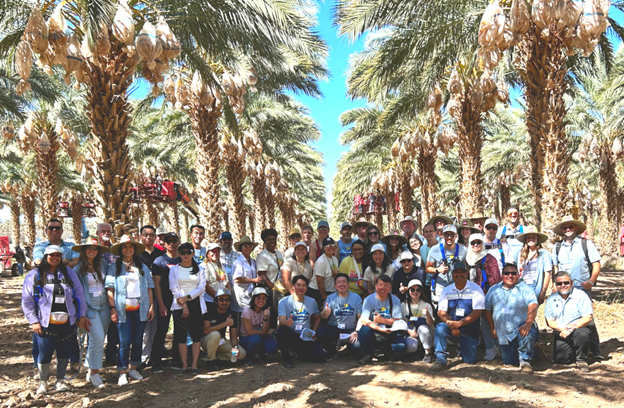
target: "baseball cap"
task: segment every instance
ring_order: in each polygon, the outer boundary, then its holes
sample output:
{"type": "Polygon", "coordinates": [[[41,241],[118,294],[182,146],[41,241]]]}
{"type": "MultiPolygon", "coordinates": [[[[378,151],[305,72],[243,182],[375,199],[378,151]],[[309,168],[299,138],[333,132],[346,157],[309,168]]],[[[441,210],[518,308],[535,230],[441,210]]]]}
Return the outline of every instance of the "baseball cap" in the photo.
{"type": "Polygon", "coordinates": [[[421,281],[417,279],[414,279],[410,280],[407,287],[410,288],[413,286],[423,286],[421,281]]]}
{"type": "Polygon", "coordinates": [[[445,225],[443,229],[443,233],[450,232],[457,234],[457,228],[454,226],[456,225],[448,224],[446,225],[445,225]]]}
{"type": "Polygon", "coordinates": [[[323,243],[323,247],[327,246],[328,245],[335,245],[335,240],[333,238],[329,237],[328,237],[324,239],[322,245],[323,243]]]}
{"type": "Polygon", "coordinates": [[[192,244],[188,242],[182,244],[178,247],[178,251],[185,250],[189,250],[194,251],[194,248],[192,244]]]}
{"type": "Polygon", "coordinates": [[[307,245],[303,242],[299,241],[301,242],[297,242],[294,246],[295,250],[298,246],[302,246],[306,248],[307,249],[308,249],[307,245]]]}
{"type": "Polygon", "coordinates": [[[168,231],[163,227],[158,227],[156,230],[156,235],[164,235],[168,233],[168,231]]]}
{"type": "Polygon", "coordinates": [[[347,222],[343,222],[345,223],[342,223],[341,228],[341,232],[345,227],[349,227],[352,228],[352,227],[351,223],[347,222]]]}
{"type": "Polygon", "coordinates": [[[453,272],[458,270],[462,270],[467,271],[467,267],[465,263],[461,262],[455,262],[453,266],[453,272]]]}
{"type": "Polygon", "coordinates": [[[330,228],[329,227],[329,225],[327,221],[320,221],[317,225],[317,229],[318,229],[322,227],[330,228]]]}
{"type": "Polygon", "coordinates": [[[409,251],[402,251],[400,255],[400,261],[408,259],[412,259],[414,258],[413,254],[409,251]]]}
{"type": "Polygon", "coordinates": [[[385,250],[382,244],[376,244],[372,246],[370,252],[372,253],[376,251],[380,251],[385,252],[385,250]]]}
{"type": "Polygon", "coordinates": [[[474,233],[470,235],[469,240],[469,244],[471,244],[475,241],[479,241],[483,242],[484,239],[483,234],[479,233],[474,233]]]}
{"type": "Polygon", "coordinates": [[[253,291],[251,296],[253,297],[259,295],[259,294],[263,294],[267,296],[268,298],[268,294],[265,288],[263,287],[256,287],[253,291]]]}
{"type": "Polygon", "coordinates": [[[60,253],[62,257],[64,254],[63,250],[60,246],[54,245],[50,245],[48,246],[47,246],[44,252],[44,255],[47,255],[55,253],[60,253]]]}
{"type": "Polygon", "coordinates": [[[179,239],[178,235],[174,232],[169,232],[165,234],[164,238],[165,242],[167,239],[174,238],[177,240],[179,240],[179,239]]]}
{"type": "Polygon", "coordinates": [[[499,224],[498,221],[494,218],[488,218],[484,224],[484,226],[491,225],[496,225],[498,228],[499,224]]]}
{"type": "Polygon", "coordinates": [[[206,252],[211,251],[218,248],[219,249],[221,249],[221,246],[217,243],[209,243],[206,248],[206,252]]]}
{"type": "Polygon", "coordinates": [[[231,294],[230,292],[227,288],[223,287],[219,287],[215,295],[215,298],[217,298],[221,296],[230,296],[231,298],[231,294]]]}
{"type": "Polygon", "coordinates": [[[220,240],[227,239],[233,239],[232,235],[229,231],[225,231],[221,233],[219,238],[220,240]]]}

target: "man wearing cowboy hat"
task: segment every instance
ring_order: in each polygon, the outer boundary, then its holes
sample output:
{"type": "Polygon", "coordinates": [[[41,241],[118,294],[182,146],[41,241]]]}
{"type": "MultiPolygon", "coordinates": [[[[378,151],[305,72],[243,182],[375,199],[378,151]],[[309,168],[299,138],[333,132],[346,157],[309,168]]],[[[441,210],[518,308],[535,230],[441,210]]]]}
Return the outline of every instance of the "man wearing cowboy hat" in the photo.
{"type": "Polygon", "coordinates": [[[292,257],[294,255],[295,245],[302,240],[302,236],[298,228],[292,227],[289,233],[289,237],[290,247],[285,251],[284,252],[284,258],[285,260],[292,257]]]}
{"type": "Polygon", "coordinates": [[[352,232],[353,230],[351,224],[347,222],[342,223],[340,232],[341,236],[340,240],[338,242],[339,254],[339,262],[340,264],[345,257],[351,256],[352,252],[351,248],[352,244],[356,240],[352,236],[352,232]]]}
{"type": "Polygon", "coordinates": [[[505,242],[507,242],[510,248],[511,254],[514,260],[516,260],[519,253],[523,246],[523,244],[516,238],[524,232],[525,226],[520,224],[519,209],[517,206],[510,206],[507,211],[507,223],[503,228],[498,230],[497,237],[505,242]]]}
{"type": "Polygon", "coordinates": [[[368,228],[373,225],[364,218],[360,218],[353,226],[353,228],[355,228],[357,235],[357,239],[361,240],[365,242],[367,236],[366,236],[368,228]]]}
{"type": "Polygon", "coordinates": [[[400,228],[403,232],[403,236],[407,239],[409,240],[409,239],[416,231],[417,227],[416,222],[413,218],[413,217],[408,215],[404,219],[400,221],[400,228]]]}

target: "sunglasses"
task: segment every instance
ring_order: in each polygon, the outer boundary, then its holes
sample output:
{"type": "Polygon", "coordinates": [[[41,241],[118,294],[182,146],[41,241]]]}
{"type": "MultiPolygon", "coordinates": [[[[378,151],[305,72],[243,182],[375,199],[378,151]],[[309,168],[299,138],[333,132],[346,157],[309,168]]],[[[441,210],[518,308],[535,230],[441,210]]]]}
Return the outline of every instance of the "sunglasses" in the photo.
{"type": "Polygon", "coordinates": [[[475,241],[471,243],[471,246],[478,246],[482,245],[482,242],[480,241],[475,241]]]}
{"type": "Polygon", "coordinates": [[[337,246],[334,244],[327,244],[329,245],[325,245],[324,248],[334,248],[337,246]]]}
{"type": "Polygon", "coordinates": [[[379,235],[379,232],[371,232],[367,235],[370,236],[379,235]]]}
{"type": "Polygon", "coordinates": [[[90,246],[85,249],[90,250],[97,251],[98,249],[98,247],[96,246],[90,246]]]}
{"type": "Polygon", "coordinates": [[[504,276],[508,276],[509,275],[514,276],[518,275],[518,272],[512,271],[506,271],[502,273],[504,276]]]}
{"type": "Polygon", "coordinates": [[[193,254],[193,251],[189,250],[183,250],[178,252],[180,253],[178,254],[183,255],[189,255],[193,254]]]}
{"type": "Polygon", "coordinates": [[[444,233],[444,235],[443,233],[444,237],[449,238],[455,237],[456,234],[452,233],[444,233]]]}
{"type": "Polygon", "coordinates": [[[301,239],[301,235],[297,235],[299,234],[295,235],[292,235],[288,238],[293,239],[301,239]]]}
{"type": "Polygon", "coordinates": [[[51,231],[58,231],[62,230],[62,227],[60,226],[49,226],[47,229],[51,231]]]}
{"type": "Polygon", "coordinates": [[[574,225],[564,225],[560,228],[563,230],[570,230],[574,228],[574,225]]]}
{"type": "Polygon", "coordinates": [[[408,263],[414,261],[411,259],[405,259],[400,261],[401,264],[408,263]]]}
{"type": "Polygon", "coordinates": [[[496,226],[486,226],[486,228],[485,226],[486,230],[496,230],[499,228],[496,226]]]}
{"type": "Polygon", "coordinates": [[[569,281],[565,281],[561,282],[556,282],[556,286],[568,286],[572,283],[569,281]]]}
{"type": "Polygon", "coordinates": [[[164,242],[166,243],[165,244],[169,245],[178,243],[178,241],[176,240],[168,240],[164,242]]]}
{"type": "Polygon", "coordinates": [[[419,293],[421,292],[421,288],[417,288],[419,287],[415,288],[411,288],[409,291],[412,293],[419,293]]]}

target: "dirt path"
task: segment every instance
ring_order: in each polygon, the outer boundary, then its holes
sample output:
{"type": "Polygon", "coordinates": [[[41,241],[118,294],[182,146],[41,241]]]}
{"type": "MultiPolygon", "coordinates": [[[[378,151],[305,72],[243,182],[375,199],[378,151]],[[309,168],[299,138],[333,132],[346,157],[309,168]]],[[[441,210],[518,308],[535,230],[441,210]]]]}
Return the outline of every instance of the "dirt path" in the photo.
{"type": "MultiPolygon", "coordinates": [[[[322,365],[296,362],[294,370],[286,370],[281,366],[279,358],[265,366],[258,364],[251,369],[238,366],[213,374],[201,374],[194,377],[181,375],[171,371],[155,376],[148,370],[144,371],[145,380],[123,388],[116,386],[117,374],[113,368],[106,368],[103,375],[109,382],[103,390],[96,390],[82,378],[71,381],[72,392],[33,398],[35,385],[30,361],[31,333],[20,307],[21,279],[0,279],[0,404],[1,408],[32,407],[120,407],[129,408],[148,407],[152,408],[259,407],[404,407],[412,406],[475,407],[487,404],[494,407],[624,407],[624,332],[621,328],[624,323],[624,280],[620,271],[606,271],[597,288],[603,300],[593,303],[604,355],[608,355],[608,361],[591,364],[591,373],[582,376],[576,369],[541,361],[534,363],[535,374],[531,375],[520,374],[516,369],[504,370],[500,358],[492,362],[480,362],[474,366],[462,364],[458,359],[451,360],[451,368],[443,373],[431,374],[424,363],[379,362],[365,367],[359,367],[342,353],[336,361],[322,365]]],[[[552,354],[552,337],[540,323],[541,344],[548,355],[552,354]]],[[[542,306],[538,322],[543,323],[542,306]]]]}

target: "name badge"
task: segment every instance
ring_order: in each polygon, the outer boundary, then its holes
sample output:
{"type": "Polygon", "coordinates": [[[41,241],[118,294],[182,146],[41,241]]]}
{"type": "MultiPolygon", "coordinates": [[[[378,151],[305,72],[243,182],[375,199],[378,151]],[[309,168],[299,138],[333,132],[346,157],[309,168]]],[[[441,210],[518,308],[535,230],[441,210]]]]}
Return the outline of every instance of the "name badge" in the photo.
{"type": "Polygon", "coordinates": [[[345,329],[346,327],[346,325],[344,324],[339,324],[337,325],[338,329],[345,329]]]}
{"type": "Polygon", "coordinates": [[[65,302],[65,297],[61,297],[63,296],[59,297],[55,297],[55,303],[60,304],[64,304],[65,302]]]}
{"type": "Polygon", "coordinates": [[[510,314],[510,309],[505,307],[505,308],[502,309],[502,314],[510,314]]]}
{"type": "Polygon", "coordinates": [[[295,331],[301,331],[303,329],[303,325],[299,324],[297,325],[295,325],[295,331]]]}
{"type": "Polygon", "coordinates": [[[418,317],[416,316],[411,316],[410,319],[410,321],[417,321],[418,319],[418,317]]]}
{"type": "Polygon", "coordinates": [[[455,314],[456,316],[461,317],[465,316],[465,310],[462,308],[457,308],[455,312],[455,314]]]}
{"type": "Polygon", "coordinates": [[[529,285],[535,284],[534,283],[535,281],[533,280],[526,280],[525,283],[529,285]]]}
{"type": "Polygon", "coordinates": [[[97,292],[93,292],[93,296],[96,297],[101,297],[103,292],[101,291],[95,291],[97,292]]]}
{"type": "Polygon", "coordinates": [[[225,344],[225,341],[222,337],[219,342],[219,346],[221,346],[225,344]]]}

